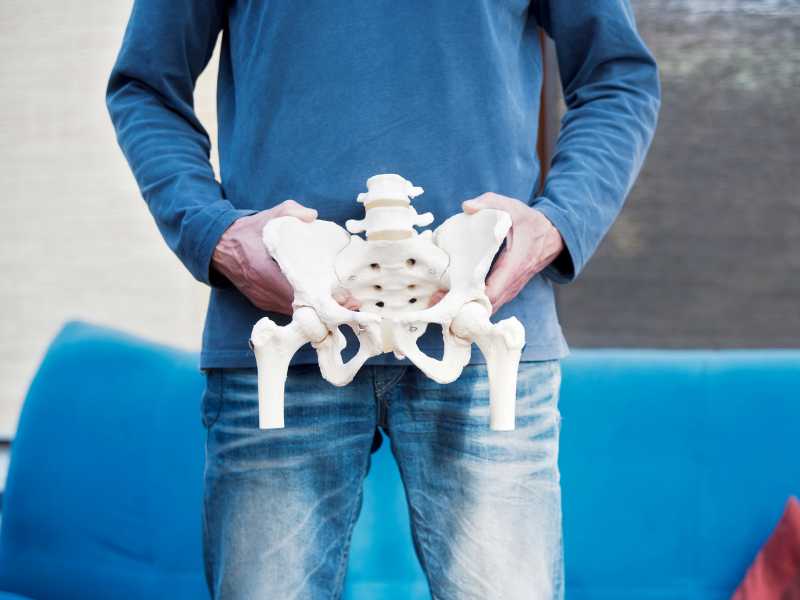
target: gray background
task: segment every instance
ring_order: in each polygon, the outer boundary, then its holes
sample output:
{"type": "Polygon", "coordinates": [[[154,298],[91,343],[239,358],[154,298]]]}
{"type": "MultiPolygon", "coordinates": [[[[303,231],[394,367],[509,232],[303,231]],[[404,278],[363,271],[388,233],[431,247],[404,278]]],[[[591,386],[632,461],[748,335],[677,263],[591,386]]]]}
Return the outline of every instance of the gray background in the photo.
{"type": "Polygon", "coordinates": [[[560,315],[571,346],[736,347],[800,347],[800,114],[800,2],[641,0],[635,3],[640,31],[658,59],[662,75],[663,97],[658,130],[644,169],[619,218],[579,279],[559,291],[560,315]]]}

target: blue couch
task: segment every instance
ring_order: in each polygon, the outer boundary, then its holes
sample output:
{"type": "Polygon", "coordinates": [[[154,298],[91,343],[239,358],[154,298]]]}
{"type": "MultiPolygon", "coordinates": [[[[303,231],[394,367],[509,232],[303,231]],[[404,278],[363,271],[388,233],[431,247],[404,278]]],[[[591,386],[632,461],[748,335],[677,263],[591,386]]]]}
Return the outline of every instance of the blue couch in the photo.
{"type": "MultiPolygon", "coordinates": [[[[592,351],[576,351],[564,363],[561,456],[568,600],[712,600],[728,598],[779,517],[789,495],[800,492],[800,351],[592,351]]],[[[196,354],[154,344],[111,329],[70,321],[53,341],[29,389],[14,443],[0,526],[0,587],[2,600],[21,595],[37,599],[207,599],[202,569],[200,516],[204,434],[198,411],[203,384],[196,354]]],[[[396,468],[385,445],[376,455],[367,482],[362,515],[354,534],[345,597],[375,600],[428,598],[429,594],[410,542],[406,505],[396,468]]]]}

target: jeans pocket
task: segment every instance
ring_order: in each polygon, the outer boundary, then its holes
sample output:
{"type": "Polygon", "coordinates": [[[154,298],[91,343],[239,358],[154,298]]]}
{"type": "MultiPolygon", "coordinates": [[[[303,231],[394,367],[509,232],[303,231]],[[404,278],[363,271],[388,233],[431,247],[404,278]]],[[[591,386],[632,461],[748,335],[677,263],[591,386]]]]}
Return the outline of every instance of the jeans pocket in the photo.
{"type": "Polygon", "coordinates": [[[222,406],[222,382],[223,370],[218,368],[205,369],[206,383],[201,402],[201,420],[203,425],[206,429],[210,429],[217,421],[220,415],[222,406]]]}

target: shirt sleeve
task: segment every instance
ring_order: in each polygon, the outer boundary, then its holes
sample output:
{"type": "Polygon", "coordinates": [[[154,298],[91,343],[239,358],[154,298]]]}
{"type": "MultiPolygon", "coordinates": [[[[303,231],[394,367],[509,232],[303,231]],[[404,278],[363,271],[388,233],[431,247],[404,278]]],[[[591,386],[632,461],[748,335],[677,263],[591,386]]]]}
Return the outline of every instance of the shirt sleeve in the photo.
{"type": "Polygon", "coordinates": [[[634,15],[628,0],[533,0],[534,14],[546,33],[554,40],[566,106],[552,162],[541,195],[533,199],[532,206],[544,213],[560,232],[566,248],[542,274],[558,283],[569,283],[579,274],[616,218],[642,166],[656,127],[661,95],[658,67],[654,58],[637,31],[634,15]]]}
{"type": "Polygon", "coordinates": [[[212,286],[226,287],[233,285],[210,266],[213,252],[221,235],[237,218],[258,211],[237,209],[226,199],[209,161],[210,138],[195,114],[193,96],[196,80],[208,63],[225,18],[224,0],[135,0],[118,55],[107,82],[106,103],[120,147],[131,168],[142,195],[166,243],[197,280],[212,286]]]}

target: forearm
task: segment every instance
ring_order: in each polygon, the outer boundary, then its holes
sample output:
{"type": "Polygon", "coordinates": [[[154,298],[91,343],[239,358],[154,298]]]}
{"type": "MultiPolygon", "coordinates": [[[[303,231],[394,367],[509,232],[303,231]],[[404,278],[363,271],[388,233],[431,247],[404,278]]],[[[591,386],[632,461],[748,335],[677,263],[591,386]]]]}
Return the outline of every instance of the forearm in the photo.
{"type": "Polygon", "coordinates": [[[215,178],[209,160],[209,148],[207,138],[162,103],[154,93],[122,74],[116,72],[109,84],[109,110],[117,132],[119,143],[130,165],[142,195],[165,241],[196,279],[206,283],[211,282],[209,269],[212,251],[223,232],[240,216],[256,211],[237,211],[224,196],[221,187],[215,178]]]}
{"type": "Polygon", "coordinates": [[[531,202],[559,229],[565,244],[565,250],[543,273],[561,284],[572,281],[581,271],[616,218],[641,168],[654,134],[660,102],[660,86],[656,62],[637,32],[628,3],[620,0],[599,3],[587,2],[548,3],[541,20],[555,39],[567,108],[551,166],[541,195],[531,202]]]}
{"type": "Polygon", "coordinates": [[[119,144],[130,166],[143,197],[165,241],[196,279],[208,284],[228,285],[222,278],[212,279],[211,257],[219,237],[237,218],[257,211],[236,209],[226,198],[209,161],[211,140],[193,110],[193,91],[196,80],[208,61],[221,25],[222,8],[212,1],[190,0],[136,0],[123,43],[109,78],[106,91],[106,102],[119,144]]]}

